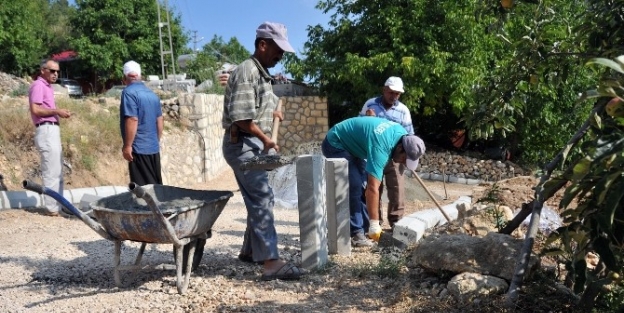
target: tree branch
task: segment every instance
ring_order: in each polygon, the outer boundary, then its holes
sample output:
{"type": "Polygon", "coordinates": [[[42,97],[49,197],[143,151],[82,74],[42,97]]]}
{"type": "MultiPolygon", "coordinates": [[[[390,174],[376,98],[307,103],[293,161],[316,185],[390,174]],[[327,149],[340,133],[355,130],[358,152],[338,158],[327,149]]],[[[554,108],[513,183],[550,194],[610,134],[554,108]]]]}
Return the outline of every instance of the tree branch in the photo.
{"type": "Polygon", "coordinates": [[[591,120],[596,113],[602,111],[605,106],[605,102],[595,106],[584,123],[572,138],[568,142],[565,147],[561,150],[553,160],[545,166],[544,173],[535,189],[535,200],[533,200],[532,213],[528,229],[522,249],[519,255],[517,264],[506,298],[506,307],[513,308],[519,296],[519,291],[527,270],[540,219],[542,207],[546,199],[544,192],[544,184],[550,179],[552,172],[558,164],[562,162],[564,158],[569,152],[580,140],[587,132],[591,124],[591,120]]]}

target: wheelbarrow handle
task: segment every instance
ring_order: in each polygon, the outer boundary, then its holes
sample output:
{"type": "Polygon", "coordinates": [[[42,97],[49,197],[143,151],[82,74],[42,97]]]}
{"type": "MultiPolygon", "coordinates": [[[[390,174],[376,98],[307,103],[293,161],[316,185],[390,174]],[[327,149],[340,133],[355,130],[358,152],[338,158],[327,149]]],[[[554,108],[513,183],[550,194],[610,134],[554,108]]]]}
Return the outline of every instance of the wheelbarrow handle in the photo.
{"type": "Polygon", "coordinates": [[[146,201],[147,205],[149,206],[153,213],[156,217],[161,225],[166,229],[169,239],[173,244],[180,247],[187,243],[178,239],[174,229],[170,222],[166,219],[160,210],[157,201],[153,198],[151,194],[149,193],[142,187],[133,182],[129,183],[129,184],[129,190],[135,195],[139,198],[141,198],[146,201]]]}
{"type": "Polygon", "coordinates": [[[30,190],[39,194],[43,194],[45,193],[44,190],[46,188],[41,185],[28,180],[24,180],[22,183],[24,189],[30,190]]]}
{"type": "Polygon", "coordinates": [[[73,215],[78,217],[88,226],[95,231],[101,236],[106,239],[111,240],[113,239],[100,224],[81,211],[74,207],[70,202],[57,192],[46,187],[33,182],[28,180],[24,180],[22,184],[25,189],[35,192],[39,194],[44,194],[51,197],[62,205],[70,211],[73,215]]]}

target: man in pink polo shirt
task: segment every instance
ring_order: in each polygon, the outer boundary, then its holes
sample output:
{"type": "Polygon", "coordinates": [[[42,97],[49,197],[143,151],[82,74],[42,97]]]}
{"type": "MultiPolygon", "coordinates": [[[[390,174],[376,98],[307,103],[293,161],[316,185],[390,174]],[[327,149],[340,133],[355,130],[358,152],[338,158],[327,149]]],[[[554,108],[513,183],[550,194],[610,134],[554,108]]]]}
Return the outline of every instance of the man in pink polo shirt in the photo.
{"type": "MultiPolygon", "coordinates": [[[[59,73],[59,64],[55,61],[51,60],[47,60],[41,63],[40,72],[40,76],[31,84],[29,92],[29,105],[32,120],[35,126],[35,145],[40,154],[41,162],[42,181],[44,186],[63,195],[63,177],[62,168],[63,164],[61,140],[59,122],[60,118],[68,118],[72,115],[69,110],[57,108],[54,99],[54,92],[51,84],[57,81],[59,73]]],[[[55,216],[60,216],[60,207],[56,200],[50,197],[45,196],[46,215],[55,216]]]]}

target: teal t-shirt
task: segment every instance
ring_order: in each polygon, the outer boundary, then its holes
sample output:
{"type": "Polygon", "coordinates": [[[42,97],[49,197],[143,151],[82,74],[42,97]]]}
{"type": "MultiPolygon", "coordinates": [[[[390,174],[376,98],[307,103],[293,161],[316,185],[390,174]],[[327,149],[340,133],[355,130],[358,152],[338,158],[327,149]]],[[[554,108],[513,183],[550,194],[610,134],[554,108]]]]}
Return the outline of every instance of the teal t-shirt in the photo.
{"type": "Polygon", "coordinates": [[[403,135],[407,135],[406,130],[399,124],[382,118],[374,117],[364,116],[362,117],[356,117],[345,120],[333,126],[327,133],[327,140],[335,148],[344,150],[356,157],[367,160],[366,171],[374,177],[381,181],[383,174],[383,170],[390,158],[393,150],[403,135]]]}

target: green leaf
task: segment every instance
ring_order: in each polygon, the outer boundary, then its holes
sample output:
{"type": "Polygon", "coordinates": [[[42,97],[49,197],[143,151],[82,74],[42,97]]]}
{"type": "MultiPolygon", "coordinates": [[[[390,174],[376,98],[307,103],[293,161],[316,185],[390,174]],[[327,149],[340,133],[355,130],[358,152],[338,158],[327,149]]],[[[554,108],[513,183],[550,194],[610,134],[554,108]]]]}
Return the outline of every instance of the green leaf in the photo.
{"type": "Polygon", "coordinates": [[[610,68],[620,73],[624,74],[624,70],[620,64],[619,63],[609,59],[603,58],[594,58],[587,62],[587,64],[597,64],[605,66],[610,68]]]}
{"type": "Polygon", "coordinates": [[[581,159],[573,168],[572,180],[577,181],[581,180],[589,172],[592,161],[589,157],[584,157],[586,158],[581,159]]]}

